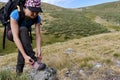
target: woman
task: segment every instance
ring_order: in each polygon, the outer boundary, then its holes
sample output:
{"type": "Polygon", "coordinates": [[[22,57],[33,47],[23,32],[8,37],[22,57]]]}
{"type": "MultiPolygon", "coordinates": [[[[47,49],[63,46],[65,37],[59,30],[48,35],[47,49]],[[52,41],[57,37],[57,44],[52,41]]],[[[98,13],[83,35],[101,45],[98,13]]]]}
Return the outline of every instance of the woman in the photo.
{"type": "MultiPolygon", "coordinates": [[[[40,29],[41,19],[39,15],[37,14],[40,12],[42,12],[42,10],[40,6],[41,6],[41,1],[39,0],[27,0],[25,4],[25,8],[26,7],[23,11],[24,11],[25,18],[24,19],[21,23],[21,24],[18,23],[20,18],[20,16],[17,9],[12,12],[10,16],[10,23],[12,35],[11,37],[13,37],[13,41],[14,41],[18,49],[18,56],[16,70],[17,73],[20,74],[24,71],[23,70],[25,63],[31,64],[33,67],[34,68],[37,70],[39,69],[44,67],[45,69],[45,64],[40,64],[41,63],[37,62],[41,60],[41,42],[40,29]],[[29,35],[29,31],[30,27],[34,24],[35,24],[36,36],[36,43],[37,53],[37,57],[36,57],[32,47],[31,44],[31,40],[29,35]],[[40,66],[42,65],[42,67],[40,66]]],[[[10,32],[9,30],[8,33],[10,32]]]]}

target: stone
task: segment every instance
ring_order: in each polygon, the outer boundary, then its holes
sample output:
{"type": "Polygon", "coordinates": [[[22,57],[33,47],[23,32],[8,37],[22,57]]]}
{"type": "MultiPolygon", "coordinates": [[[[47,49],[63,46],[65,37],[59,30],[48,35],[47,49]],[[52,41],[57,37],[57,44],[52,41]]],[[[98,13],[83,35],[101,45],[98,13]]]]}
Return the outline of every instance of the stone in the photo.
{"type": "Polygon", "coordinates": [[[38,70],[33,69],[28,72],[28,74],[29,80],[56,80],[57,78],[57,73],[55,69],[51,68],[46,68],[46,69],[38,71],[38,70]]]}

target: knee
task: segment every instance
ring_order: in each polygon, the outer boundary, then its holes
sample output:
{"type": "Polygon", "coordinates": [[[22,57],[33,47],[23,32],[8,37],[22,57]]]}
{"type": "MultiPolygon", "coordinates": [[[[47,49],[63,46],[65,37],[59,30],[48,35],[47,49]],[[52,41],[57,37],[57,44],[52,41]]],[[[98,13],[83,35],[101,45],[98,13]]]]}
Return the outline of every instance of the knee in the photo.
{"type": "Polygon", "coordinates": [[[10,30],[8,31],[7,31],[6,35],[8,40],[12,41],[13,43],[13,38],[12,31],[10,30]]]}
{"type": "Polygon", "coordinates": [[[27,27],[20,27],[20,32],[27,32],[28,31],[27,27]]]}

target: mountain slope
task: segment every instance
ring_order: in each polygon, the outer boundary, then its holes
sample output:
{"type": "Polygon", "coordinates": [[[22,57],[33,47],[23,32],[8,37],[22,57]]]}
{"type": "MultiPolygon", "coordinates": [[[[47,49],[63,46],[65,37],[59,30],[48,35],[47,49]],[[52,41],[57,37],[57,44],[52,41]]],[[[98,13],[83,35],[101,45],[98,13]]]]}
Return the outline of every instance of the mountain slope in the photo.
{"type": "MultiPolygon", "coordinates": [[[[118,70],[120,65],[116,62],[118,62],[120,58],[119,50],[120,52],[120,32],[115,32],[117,33],[110,33],[97,35],[83,38],[79,39],[76,39],[65,42],[57,43],[50,45],[49,45],[42,47],[43,58],[43,62],[44,62],[49,66],[56,68],[58,71],[58,73],[60,80],[66,79],[64,80],[70,80],[69,77],[65,77],[64,73],[65,74],[70,68],[70,72],[71,70],[73,74],[77,74],[80,75],[76,78],[80,78],[77,80],[80,80],[81,74],[82,73],[77,73],[81,69],[86,71],[88,72],[84,73],[90,76],[88,79],[87,75],[86,78],[83,74],[82,77],[84,77],[83,80],[90,79],[88,80],[97,80],[97,78],[99,78],[102,80],[106,80],[107,79],[102,79],[100,78],[108,77],[112,76],[110,75],[111,73],[106,74],[106,71],[109,70],[109,71],[112,70],[116,76],[119,74],[119,70],[118,70]],[[100,65],[101,63],[101,67],[95,68],[94,70],[95,65],[99,63],[100,65]],[[102,77],[100,76],[102,75],[106,75],[106,76],[102,77]],[[91,73],[91,74],[89,73],[90,71],[91,73]]],[[[0,62],[1,62],[0,66],[14,66],[15,68],[15,65],[17,54],[15,53],[1,57],[0,58],[0,62]]]]}
{"type": "MultiPolygon", "coordinates": [[[[119,0],[118,2],[108,3],[98,5],[84,8],[76,9],[78,10],[71,9],[67,9],[52,5],[51,4],[43,3],[42,6],[44,13],[41,14],[42,20],[43,25],[42,25],[41,29],[42,35],[42,45],[52,44],[52,43],[64,41],[76,38],[80,38],[93,35],[110,32],[113,31],[118,31],[120,30],[119,26],[115,20],[118,20],[119,17],[114,17],[117,13],[119,16],[119,0]],[[108,15],[109,13],[112,17],[112,19],[106,18],[105,15],[108,15]],[[114,12],[111,11],[114,10],[114,12]]],[[[1,45],[0,52],[6,54],[4,53],[9,53],[13,51],[16,51],[16,47],[14,46],[8,46],[8,43],[9,45],[13,45],[13,43],[9,43],[8,41],[7,47],[6,45],[7,49],[8,50],[3,50],[1,45]],[[8,49],[11,48],[11,50],[8,49]]],[[[35,40],[35,35],[33,31],[33,43],[35,40]]],[[[2,38],[0,40],[0,44],[2,44],[2,38]]],[[[2,30],[0,30],[1,34],[0,35],[2,37],[2,30]]],[[[35,43],[32,44],[35,46],[35,43]]],[[[0,26],[2,27],[1,24],[0,26]]],[[[2,2],[1,4],[3,4],[2,2]]],[[[2,53],[1,55],[3,55],[2,53]]]]}
{"type": "MultiPolygon", "coordinates": [[[[50,15],[53,19],[52,20],[48,22],[46,19],[45,21],[43,16],[43,23],[45,23],[44,27],[43,25],[43,30],[45,30],[45,34],[44,32],[45,36],[47,34],[52,34],[55,36],[53,37],[67,39],[78,38],[91,35],[103,33],[110,31],[108,30],[102,25],[92,21],[92,20],[86,17],[81,11],[77,11],[72,9],[66,9],[60,8],[62,9],[61,11],[59,7],[56,11],[54,7],[54,10],[50,12],[46,10],[44,15],[45,15],[47,14],[45,13],[49,13],[49,17],[50,15]]],[[[48,16],[44,16],[46,17],[48,16]]],[[[44,10],[44,7],[43,8],[44,10]]]]}
{"type": "MultiPolygon", "coordinates": [[[[116,23],[117,18],[115,16],[120,11],[116,11],[120,8],[118,7],[113,8],[114,4],[113,6],[114,3],[109,3],[105,4],[86,8],[79,9],[81,10],[66,9],[58,7],[55,7],[51,5],[46,4],[46,7],[44,4],[43,9],[46,11],[42,14],[43,18],[42,35],[42,40],[47,42],[47,46],[42,46],[43,62],[45,62],[48,66],[53,67],[57,69],[58,73],[59,80],[110,80],[120,80],[120,68],[119,70],[120,64],[120,36],[120,32],[113,32],[105,33],[109,31],[108,27],[110,26],[109,23],[112,22],[116,23]],[[55,43],[59,39],[65,39],[67,40],[69,38],[81,38],[79,39],[74,39],[64,42],[59,42],[55,43]],[[108,14],[112,15],[112,19],[109,18],[104,16],[108,14]],[[110,12],[110,10],[112,10],[115,9],[116,13],[114,12],[110,12]],[[52,43],[53,40],[54,44],[49,45],[50,41],[52,43]],[[106,11],[102,11],[105,9],[106,7],[106,11]],[[82,37],[84,36],[89,36],[87,37],[82,37]],[[78,35],[78,36],[75,35],[79,34],[78,35]],[[44,9],[47,8],[49,9],[44,9]]],[[[9,68],[14,72],[16,63],[17,53],[13,53],[4,56],[0,56],[0,60],[1,64],[0,65],[1,69],[8,67],[9,68]]],[[[25,67],[25,71],[29,70],[28,65],[25,67]]],[[[4,54],[1,49],[0,50],[0,54],[4,54]]],[[[33,31],[33,36],[35,40],[35,38],[34,33],[33,31]]],[[[115,1],[115,5],[119,5],[115,1]]],[[[14,49],[10,48],[11,50],[15,50],[15,47],[14,49]]],[[[112,27],[112,30],[116,28],[112,27]]],[[[113,26],[114,26],[117,24],[113,24],[113,26]]],[[[117,27],[119,28],[119,24],[117,27]]],[[[0,32],[2,33],[2,29],[0,32]]],[[[1,40],[0,38],[0,42],[2,42],[1,40]]],[[[7,46],[11,47],[10,45],[7,46]]]]}
{"type": "Polygon", "coordinates": [[[42,7],[44,13],[52,13],[53,12],[65,10],[65,8],[64,8],[50,4],[43,2],[41,7],[42,7]]]}
{"type": "MultiPolygon", "coordinates": [[[[85,14],[80,11],[78,11],[71,9],[67,9],[52,5],[45,3],[43,3],[42,6],[44,13],[41,13],[42,21],[43,24],[41,28],[42,36],[42,45],[52,44],[53,43],[57,42],[64,41],[75,38],[79,38],[92,35],[104,33],[109,32],[109,30],[107,28],[100,24],[93,21],[84,15],[85,14]],[[46,39],[47,38],[49,39],[46,39]]],[[[0,49],[1,53],[8,53],[12,51],[16,51],[16,49],[14,48],[10,49],[12,50],[7,52],[1,48],[0,49]]],[[[35,40],[35,35],[33,31],[33,41],[34,39],[33,43],[35,40]]],[[[1,45],[2,43],[2,39],[1,37],[0,41],[1,45]]],[[[35,43],[32,44],[35,46],[35,43]]],[[[0,36],[2,36],[2,34],[1,34],[0,36]]],[[[9,45],[8,48],[9,50],[9,45]]],[[[1,32],[2,33],[2,29],[1,32]]],[[[33,29],[34,31],[34,28],[33,29]]]]}
{"type": "MultiPolygon", "coordinates": [[[[92,15],[101,17],[102,18],[111,23],[112,22],[116,23],[116,26],[120,26],[119,24],[120,14],[119,15],[120,10],[119,12],[120,6],[120,1],[115,1],[117,2],[111,2],[97,5],[93,6],[85,7],[87,8],[82,8],[84,13],[87,13],[92,15]]],[[[115,24],[112,25],[115,26],[115,24]]]]}

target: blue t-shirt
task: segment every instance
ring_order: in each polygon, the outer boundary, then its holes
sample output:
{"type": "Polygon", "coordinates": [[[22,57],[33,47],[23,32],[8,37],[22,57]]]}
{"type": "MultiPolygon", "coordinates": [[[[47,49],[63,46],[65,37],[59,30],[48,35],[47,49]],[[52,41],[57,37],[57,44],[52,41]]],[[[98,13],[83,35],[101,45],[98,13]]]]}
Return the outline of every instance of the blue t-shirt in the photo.
{"type": "MultiPolygon", "coordinates": [[[[25,18],[21,24],[21,26],[31,27],[34,23],[40,23],[41,21],[41,19],[39,15],[37,16],[37,20],[35,20],[33,24],[33,19],[25,20],[25,18]]],[[[17,9],[15,10],[10,14],[10,18],[11,17],[18,22],[19,20],[19,14],[17,9]]]]}

